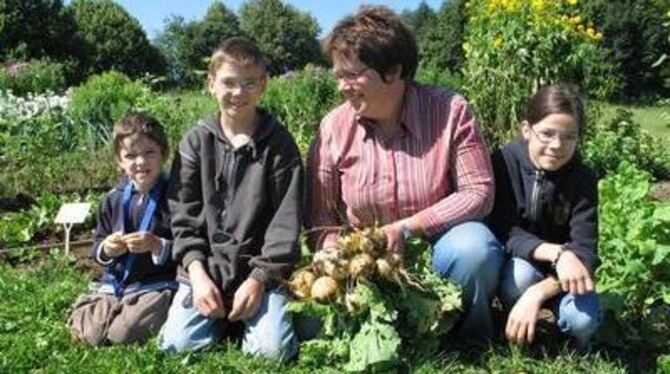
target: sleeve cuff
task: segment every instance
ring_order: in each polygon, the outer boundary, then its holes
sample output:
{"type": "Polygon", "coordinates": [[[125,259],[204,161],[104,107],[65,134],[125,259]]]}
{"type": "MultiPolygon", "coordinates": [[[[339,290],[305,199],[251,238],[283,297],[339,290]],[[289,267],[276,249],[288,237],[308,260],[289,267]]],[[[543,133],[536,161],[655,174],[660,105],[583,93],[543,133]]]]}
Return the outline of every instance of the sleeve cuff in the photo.
{"type": "Polygon", "coordinates": [[[251,272],[249,276],[249,277],[257,280],[263,284],[266,290],[272,286],[273,280],[269,273],[262,269],[255,267],[251,272]]]}
{"type": "Polygon", "coordinates": [[[106,256],[102,248],[102,243],[100,243],[97,247],[95,251],[96,255],[95,256],[96,261],[101,264],[105,266],[110,265],[113,261],[113,259],[106,256]]]}
{"type": "Polygon", "coordinates": [[[205,266],[205,268],[207,263],[206,258],[206,256],[201,252],[197,250],[191,250],[185,254],[182,260],[182,264],[184,268],[184,269],[188,269],[189,265],[194,261],[198,260],[202,262],[205,266]]]}
{"type": "Polygon", "coordinates": [[[161,238],[160,237],[161,245],[160,251],[158,255],[153,254],[151,255],[153,264],[159,266],[164,265],[168,260],[171,253],[171,249],[172,245],[171,241],[161,238]]]}

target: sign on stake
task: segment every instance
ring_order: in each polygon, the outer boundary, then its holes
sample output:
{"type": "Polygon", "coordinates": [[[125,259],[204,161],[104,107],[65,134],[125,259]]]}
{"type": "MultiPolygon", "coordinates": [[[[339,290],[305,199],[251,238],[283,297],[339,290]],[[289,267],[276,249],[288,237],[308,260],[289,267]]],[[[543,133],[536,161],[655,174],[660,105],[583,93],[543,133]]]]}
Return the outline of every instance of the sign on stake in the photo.
{"type": "Polygon", "coordinates": [[[73,224],[80,224],[84,222],[88,214],[91,203],[64,203],[60,208],[55,220],[55,222],[63,225],[65,232],[65,254],[68,255],[70,250],[70,234],[73,224]]]}

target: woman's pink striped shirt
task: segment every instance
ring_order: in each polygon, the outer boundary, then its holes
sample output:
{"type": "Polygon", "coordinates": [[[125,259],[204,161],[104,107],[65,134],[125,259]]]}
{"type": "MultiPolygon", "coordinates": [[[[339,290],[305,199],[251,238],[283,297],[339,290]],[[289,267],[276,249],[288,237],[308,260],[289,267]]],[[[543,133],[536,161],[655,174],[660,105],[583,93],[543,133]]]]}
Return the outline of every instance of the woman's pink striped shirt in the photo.
{"type": "Polygon", "coordinates": [[[347,225],[362,227],[376,224],[383,225],[411,216],[418,220],[426,236],[433,237],[444,232],[456,224],[482,218],[489,213],[493,203],[494,182],[490,160],[486,145],[473,114],[462,97],[444,89],[407,83],[402,114],[401,131],[391,138],[384,135],[373,121],[357,116],[351,106],[346,102],[333,110],[322,121],[318,135],[311,147],[307,163],[308,184],[307,225],[312,229],[311,244],[318,248],[334,247],[338,233],[333,227],[347,225]]]}

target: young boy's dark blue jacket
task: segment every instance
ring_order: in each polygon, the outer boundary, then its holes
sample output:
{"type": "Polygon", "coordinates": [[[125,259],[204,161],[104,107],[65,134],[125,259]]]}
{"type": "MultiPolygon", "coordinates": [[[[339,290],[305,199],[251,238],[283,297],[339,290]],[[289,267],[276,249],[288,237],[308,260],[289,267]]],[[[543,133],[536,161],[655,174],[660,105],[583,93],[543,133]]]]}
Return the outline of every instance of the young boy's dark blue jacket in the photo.
{"type": "Polygon", "coordinates": [[[303,192],[303,178],[301,157],[295,141],[287,129],[268,113],[259,109],[258,128],[248,143],[235,149],[223,133],[218,114],[204,120],[186,134],[180,143],[179,152],[174,159],[168,196],[174,237],[173,256],[179,267],[177,280],[188,284],[187,269],[192,261],[201,261],[212,279],[229,299],[248,276],[258,280],[268,289],[289,276],[300,257],[298,238],[300,229],[303,192]]]}
{"type": "MultiPolygon", "coordinates": [[[[115,232],[123,231],[124,227],[123,204],[123,190],[128,181],[126,177],[121,182],[111,190],[100,204],[98,211],[97,225],[92,253],[92,257],[98,261],[96,251],[106,237],[115,232]]],[[[153,263],[151,252],[139,254],[125,283],[126,285],[138,282],[142,284],[146,284],[158,281],[169,281],[175,279],[176,271],[176,264],[171,260],[160,266],[153,263]]],[[[165,188],[159,201],[148,231],[161,238],[171,242],[172,236],[170,225],[170,218],[167,204],[165,188]]],[[[143,203],[138,206],[137,202],[139,196],[135,191],[131,197],[130,212],[131,222],[134,230],[140,225],[141,215],[145,208],[149,199],[145,198],[143,203]]],[[[102,282],[113,282],[114,275],[107,271],[102,278],[102,282]]],[[[124,261],[118,261],[114,271],[119,274],[123,273],[124,261]]],[[[167,183],[161,179],[158,183],[167,183]]]]}
{"type": "Polygon", "coordinates": [[[588,268],[592,270],[597,257],[597,180],[595,174],[581,160],[577,153],[568,163],[556,171],[544,171],[535,168],[530,159],[527,142],[520,137],[507,144],[492,156],[496,185],[495,205],[487,222],[511,255],[531,261],[532,251],[544,242],[563,244],[577,255],[588,268]]]}

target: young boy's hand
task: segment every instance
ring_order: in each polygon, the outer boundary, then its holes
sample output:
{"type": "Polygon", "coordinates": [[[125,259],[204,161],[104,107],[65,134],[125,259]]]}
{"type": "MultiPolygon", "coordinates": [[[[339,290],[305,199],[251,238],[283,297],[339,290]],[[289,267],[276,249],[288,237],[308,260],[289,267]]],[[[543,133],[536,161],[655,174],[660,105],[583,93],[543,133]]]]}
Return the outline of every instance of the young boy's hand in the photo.
{"type": "Polygon", "coordinates": [[[150,252],[154,255],[159,255],[161,247],[161,241],[159,237],[149,232],[134,232],[123,236],[122,239],[125,243],[129,251],[133,253],[143,253],[150,252]]]}
{"type": "Polygon", "coordinates": [[[106,237],[102,243],[102,247],[104,254],[108,257],[117,257],[123,255],[128,249],[126,243],[123,241],[121,232],[116,232],[106,237]]]}
{"type": "Polygon", "coordinates": [[[193,303],[201,315],[212,318],[225,318],[227,314],[221,293],[218,289],[205,270],[204,267],[200,261],[194,261],[188,266],[189,277],[193,291],[192,293],[193,303]]]}
{"type": "Polygon", "coordinates": [[[543,302],[542,296],[531,286],[522,295],[515,304],[509,314],[505,331],[507,339],[511,342],[517,344],[532,343],[535,335],[535,329],[539,312],[543,302]]]}
{"type": "Polygon", "coordinates": [[[253,317],[257,311],[261,303],[264,293],[264,287],[262,283],[256,279],[252,278],[247,278],[240,286],[235,293],[233,303],[232,309],[228,317],[230,321],[242,321],[247,320],[253,317]]]}

